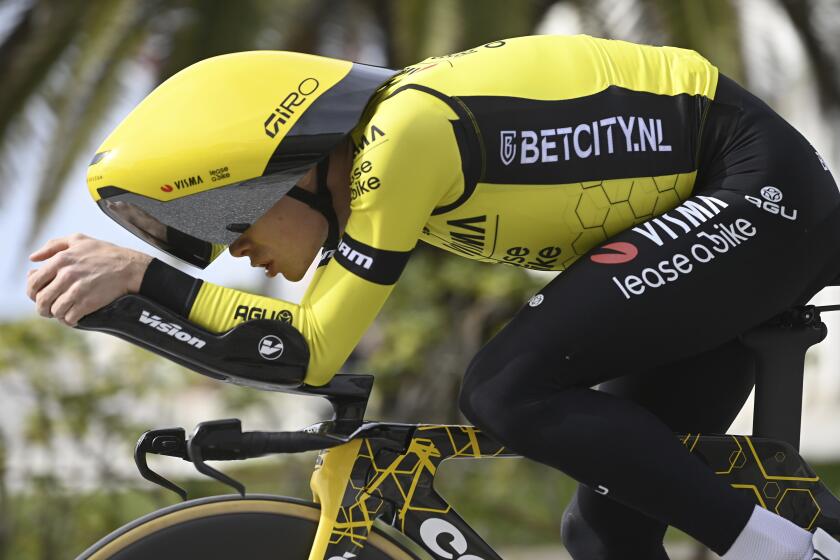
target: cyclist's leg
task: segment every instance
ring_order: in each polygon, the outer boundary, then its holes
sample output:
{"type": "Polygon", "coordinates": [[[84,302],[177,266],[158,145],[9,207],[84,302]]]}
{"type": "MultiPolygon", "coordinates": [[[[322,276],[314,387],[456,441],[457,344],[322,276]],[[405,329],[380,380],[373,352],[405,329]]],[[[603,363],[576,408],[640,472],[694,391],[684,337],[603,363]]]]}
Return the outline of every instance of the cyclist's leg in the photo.
{"type": "MultiPolygon", "coordinates": [[[[653,413],[675,433],[723,433],[730,425],[742,407],[754,383],[754,358],[751,352],[736,340],[702,354],[644,373],[620,378],[601,384],[599,390],[636,402],[653,413]]],[[[668,525],[596,492],[581,484],[564,513],[562,527],[563,544],[575,558],[594,560],[622,559],[629,556],[651,560],[667,559],[662,540],[668,525]]]]}
{"type": "MultiPolygon", "coordinates": [[[[690,252],[695,240],[639,254],[635,267],[610,268],[583,259],[542,290],[543,300],[537,307],[526,306],[475,358],[465,378],[462,407],[467,417],[512,449],[528,457],[559,468],[577,480],[665,523],[675,525],[722,555],[728,550],[752,513],[753,503],[713,475],[699,460],[688,454],[667,426],[647,410],[633,402],[586,388],[617,376],[631,374],[679,359],[722,343],[795,303],[806,286],[788,269],[777,269],[780,261],[798,271],[807,271],[809,262],[801,256],[816,248],[804,240],[827,228],[815,228],[790,245],[753,206],[741,203],[730,193],[719,192],[720,199],[729,198],[729,207],[714,220],[727,226],[739,219],[747,220],[756,232],[745,242],[708,262],[693,262],[691,272],[675,282],[646,290],[643,298],[625,296],[613,281],[690,252]]],[[[813,243],[840,243],[838,231],[828,239],[813,238],[813,243]]],[[[636,241],[628,231],[615,239],[636,241]]]]}
{"type": "Polygon", "coordinates": [[[753,503],[720,480],[678,443],[667,425],[639,404],[587,388],[606,380],[668,364],[718,346],[791,305],[816,281],[817,272],[831,266],[840,245],[840,196],[829,172],[823,169],[809,143],[772,112],[753,112],[735,135],[740,146],[719,155],[724,164],[721,173],[708,173],[700,190],[690,200],[694,214],[670,211],[667,218],[652,219],[609,240],[637,245],[639,252],[635,259],[621,264],[602,264],[583,257],[553,281],[482,350],[468,369],[461,403],[467,417],[521,454],[561,469],[574,478],[651,517],[676,526],[722,555],[731,547],[752,515],[753,503]]]}

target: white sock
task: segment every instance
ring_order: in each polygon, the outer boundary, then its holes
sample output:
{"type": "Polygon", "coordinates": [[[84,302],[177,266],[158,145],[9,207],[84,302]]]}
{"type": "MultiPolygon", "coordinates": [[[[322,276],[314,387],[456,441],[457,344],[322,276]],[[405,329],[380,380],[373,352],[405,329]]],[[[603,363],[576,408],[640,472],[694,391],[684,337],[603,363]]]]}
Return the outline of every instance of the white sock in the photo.
{"type": "Polygon", "coordinates": [[[811,533],[788,520],[759,506],[755,506],[754,510],[747,524],[728,551],[723,555],[722,560],[811,560],[813,554],[812,537],[811,533]]]}

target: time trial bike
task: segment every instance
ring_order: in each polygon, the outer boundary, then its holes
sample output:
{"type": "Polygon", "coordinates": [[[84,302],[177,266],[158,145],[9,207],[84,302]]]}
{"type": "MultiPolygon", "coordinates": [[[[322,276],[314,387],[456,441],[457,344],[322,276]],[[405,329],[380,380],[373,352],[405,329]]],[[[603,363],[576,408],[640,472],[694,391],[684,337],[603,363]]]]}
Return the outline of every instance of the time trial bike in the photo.
{"type": "MultiPolygon", "coordinates": [[[[481,459],[516,456],[473,426],[385,423],[363,419],[373,382],[371,375],[338,374],[324,387],[302,385],[309,354],[301,335],[285,322],[262,319],[247,322],[219,335],[204,330],[148,299],[129,294],[80,321],[80,328],[111,333],[215,379],[257,388],[327,398],[334,410],[333,419],[290,432],[243,432],[239,419],[201,422],[188,437],[183,428],[153,429],[141,435],[134,458],[142,477],[177,493],[185,502],[151,513],[112,532],[78,556],[78,560],[133,559],[181,560],[185,557],[218,560],[233,558],[335,560],[411,560],[425,556],[445,560],[500,560],[499,556],[435,490],[434,481],[440,463],[451,458],[481,459]],[[239,460],[272,454],[301,452],[320,449],[310,483],[314,501],[247,493],[242,484],[205,463],[212,460],[239,460]],[[238,493],[187,501],[186,491],[148,468],[147,454],[167,455],[191,462],[199,472],[234,488],[238,493]]],[[[839,306],[797,306],[741,336],[745,344],[755,351],[757,367],[753,435],[738,435],[690,433],[677,435],[690,453],[696,455],[734,488],[747,493],[755,502],[814,532],[818,526],[840,539],[840,503],[798,452],[801,424],[803,375],[806,350],[827,336],[821,312],[839,310],[839,306]]]]}

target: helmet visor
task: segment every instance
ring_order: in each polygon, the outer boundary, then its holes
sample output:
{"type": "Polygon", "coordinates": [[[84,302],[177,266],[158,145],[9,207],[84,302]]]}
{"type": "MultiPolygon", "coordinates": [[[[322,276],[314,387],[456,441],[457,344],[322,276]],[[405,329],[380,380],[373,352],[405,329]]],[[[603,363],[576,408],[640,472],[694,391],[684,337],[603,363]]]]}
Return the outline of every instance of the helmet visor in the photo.
{"type": "Polygon", "coordinates": [[[292,188],[309,169],[307,165],[167,201],[161,201],[129,192],[114,186],[97,189],[101,198],[97,204],[112,219],[144,241],[173,256],[199,268],[205,268],[251,225],[292,188]]]}

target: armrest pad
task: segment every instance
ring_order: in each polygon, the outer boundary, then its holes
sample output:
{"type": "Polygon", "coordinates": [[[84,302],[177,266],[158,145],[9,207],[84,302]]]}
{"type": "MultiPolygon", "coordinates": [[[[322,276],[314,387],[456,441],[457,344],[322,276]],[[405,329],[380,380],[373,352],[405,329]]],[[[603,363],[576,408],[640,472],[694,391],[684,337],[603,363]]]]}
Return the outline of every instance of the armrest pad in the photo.
{"type": "Polygon", "coordinates": [[[287,322],[264,319],[245,322],[224,333],[212,333],[192,323],[168,309],[142,296],[131,294],[119,298],[107,306],[83,318],[77,328],[108,333],[144,348],[202,374],[219,380],[264,390],[285,391],[299,387],[303,381],[309,361],[308,346],[303,336],[287,322]]]}

